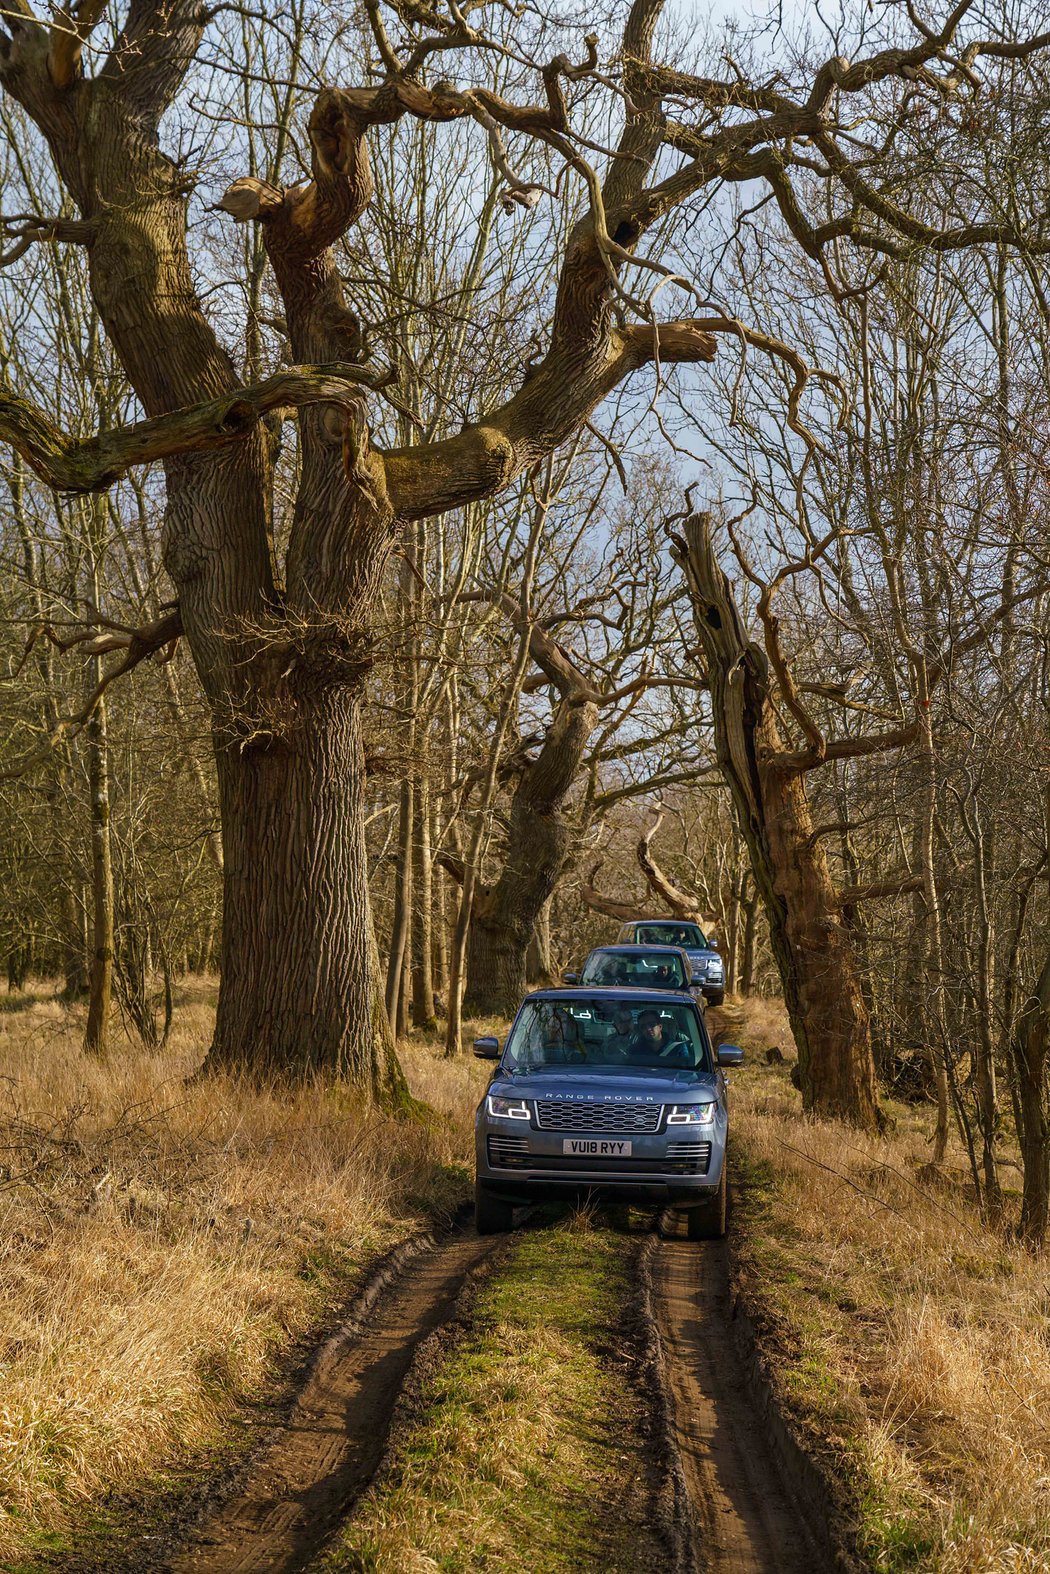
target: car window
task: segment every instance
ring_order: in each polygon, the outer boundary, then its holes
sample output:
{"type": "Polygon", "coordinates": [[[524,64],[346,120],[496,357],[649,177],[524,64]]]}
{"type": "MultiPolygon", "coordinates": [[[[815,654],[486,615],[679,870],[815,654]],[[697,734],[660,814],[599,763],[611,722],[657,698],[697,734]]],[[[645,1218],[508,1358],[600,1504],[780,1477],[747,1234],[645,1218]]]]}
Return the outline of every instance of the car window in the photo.
{"type": "Polygon", "coordinates": [[[635,943],[644,944],[667,945],[706,948],[709,943],[697,924],[669,921],[661,921],[635,925],[635,943]]]}
{"type": "Polygon", "coordinates": [[[688,980],[681,955],[672,951],[655,951],[640,956],[605,950],[598,950],[590,953],[579,979],[582,984],[644,988],[682,989],[688,987],[688,980]]]}
{"type": "Polygon", "coordinates": [[[504,1067],[527,1070],[551,1066],[588,1066],[710,1071],[711,1063],[698,1013],[688,1001],[653,1004],[651,1000],[588,999],[585,995],[571,999],[526,1001],[516,1020],[504,1052],[504,1067]]]}

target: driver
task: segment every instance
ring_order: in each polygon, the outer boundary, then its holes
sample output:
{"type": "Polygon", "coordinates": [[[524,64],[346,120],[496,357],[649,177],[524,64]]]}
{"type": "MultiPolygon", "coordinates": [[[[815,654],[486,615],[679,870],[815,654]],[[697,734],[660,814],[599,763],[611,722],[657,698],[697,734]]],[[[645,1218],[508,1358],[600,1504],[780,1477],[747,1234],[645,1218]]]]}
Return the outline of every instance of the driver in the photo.
{"type": "Polygon", "coordinates": [[[675,1039],[670,1024],[654,1010],[649,1009],[640,1013],[638,1020],[638,1033],[631,1047],[630,1053],[632,1061],[637,1064],[667,1064],[666,1052],[673,1046],[683,1052],[685,1048],[680,1039],[675,1039]]]}

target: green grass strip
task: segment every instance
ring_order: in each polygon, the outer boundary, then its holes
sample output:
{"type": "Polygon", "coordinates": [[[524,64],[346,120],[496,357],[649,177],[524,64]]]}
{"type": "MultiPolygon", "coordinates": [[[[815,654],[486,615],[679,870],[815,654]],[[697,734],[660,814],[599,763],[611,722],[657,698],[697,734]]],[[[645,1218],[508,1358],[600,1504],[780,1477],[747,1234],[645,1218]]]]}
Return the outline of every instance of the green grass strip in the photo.
{"type": "Polygon", "coordinates": [[[439,1347],[432,1369],[423,1373],[394,1440],[390,1461],[345,1528],[340,1542],[320,1565],[327,1571],[447,1571],[552,1574],[571,1569],[633,1570],[662,1567],[660,1549],[649,1526],[651,1497],[644,1464],[646,1405],[628,1378],[628,1365],[608,1352],[622,1340],[631,1292],[636,1241],[570,1217],[546,1229],[533,1227],[512,1237],[504,1257],[481,1285],[466,1315],[466,1324],[439,1347]]]}

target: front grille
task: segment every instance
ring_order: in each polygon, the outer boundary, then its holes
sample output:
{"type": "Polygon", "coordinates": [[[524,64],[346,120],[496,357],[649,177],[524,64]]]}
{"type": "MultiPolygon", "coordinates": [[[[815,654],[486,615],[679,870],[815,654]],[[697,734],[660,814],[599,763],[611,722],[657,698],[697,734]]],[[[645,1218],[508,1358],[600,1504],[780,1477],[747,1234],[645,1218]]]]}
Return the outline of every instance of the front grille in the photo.
{"type": "Polygon", "coordinates": [[[658,1104],[638,1104],[592,1103],[561,1100],[538,1100],[537,1105],[537,1121],[541,1128],[568,1132],[655,1133],[659,1128],[662,1115],[662,1106],[658,1104]]]}
{"type": "Polygon", "coordinates": [[[493,1167],[525,1167],[529,1160],[529,1141],[523,1137],[490,1135],[487,1140],[489,1164],[493,1167]]]}

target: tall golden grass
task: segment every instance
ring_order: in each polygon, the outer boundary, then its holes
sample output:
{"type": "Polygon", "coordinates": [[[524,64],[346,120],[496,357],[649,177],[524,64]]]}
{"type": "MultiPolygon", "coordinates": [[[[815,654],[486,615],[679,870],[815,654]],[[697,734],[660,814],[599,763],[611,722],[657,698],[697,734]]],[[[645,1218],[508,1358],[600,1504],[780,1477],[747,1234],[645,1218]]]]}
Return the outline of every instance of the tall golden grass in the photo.
{"type": "MultiPolygon", "coordinates": [[[[831,1123],[804,1119],[785,1068],[753,1065],[732,1080],[734,1130],[749,1163],[777,1178],[766,1208],[748,1230],[743,1248],[750,1290],[785,1332],[783,1377],[802,1405],[814,1407],[857,1460],[871,1550],[881,1568],[921,1567],[949,1574],[999,1574],[1050,1569],[1050,1301],[1047,1264],[983,1222],[967,1195],[968,1174],[960,1147],[939,1177],[929,1175],[929,1112],[890,1105],[891,1132],[870,1138],[831,1123]]],[[[754,1049],[788,1042],[783,1011],[776,1003],[756,1002],[732,1011],[728,1027],[754,1049]]]]}
{"type": "MultiPolygon", "coordinates": [[[[243,1400],[268,1386],[279,1354],[323,1317],[373,1255],[468,1195],[471,1114],[489,1069],[468,1058],[449,1063],[422,1041],[401,1046],[412,1090],[436,1112],[427,1122],[393,1121],[335,1089],[259,1090],[221,1078],[186,1084],[205,1052],[212,1021],[211,988],[203,983],[183,992],[170,1045],[154,1057],[124,1043],[102,1064],[79,1053],[80,1020],[43,992],[0,1012],[0,1567],[27,1556],[40,1536],[64,1532],[88,1501],[216,1444],[243,1400]]],[[[739,1241],[750,1296],[778,1323],[780,1375],[797,1403],[838,1439],[860,1488],[868,1547],[876,1567],[936,1569],[944,1574],[1032,1574],[1050,1569],[1050,1308],[1046,1264],[982,1223],[967,1197],[961,1151],[932,1186],[925,1112],[895,1108],[892,1134],[878,1139],[803,1117],[785,1067],[762,1067],[760,1051],[791,1044],[781,1007],[766,1001],[731,1006],[726,1028],[753,1050],[750,1067],[732,1077],[735,1137],[752,1173],[773,1176],[739,1241]]]]}
{"type": "Polygon", "coordinates": [[[60,1533],[77,1505],[111,1487],[128,1486],[216,1441],[236,1404],[266,1385],[276,1355],[322,1317],[372,1255],[465,1198],[475,1065],[433,1069],[432,1057],[411,1047],[405,1057],[417,1093],[445,1112],[427,1122],[397,1121],[358,1107],[348,1093],[309,1087],[291,1095],[214,1078],[186,1085],[207,1047],[212,1018],[211,989],[202,983],[180,1003],[170,1046],[154,1057],[123,1043],[101,1064],[79,1051],[80,1021],[44,995],[0,1013],[0,1567],[27,1550],[41,1533],[60,1533]]]}

